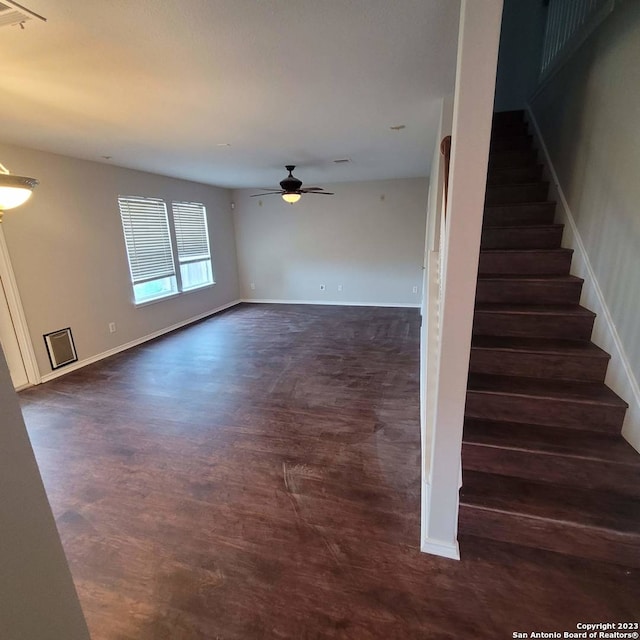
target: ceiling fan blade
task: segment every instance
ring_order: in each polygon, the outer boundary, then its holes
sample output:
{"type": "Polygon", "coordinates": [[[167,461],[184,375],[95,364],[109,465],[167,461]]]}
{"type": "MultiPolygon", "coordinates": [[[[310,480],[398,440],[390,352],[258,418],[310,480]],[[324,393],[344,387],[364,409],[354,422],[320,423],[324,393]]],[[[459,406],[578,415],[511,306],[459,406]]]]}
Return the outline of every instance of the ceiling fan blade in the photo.
{"type": "Polygon", "coordinates": [[[271,192],[276,190],[276,188],[255,188],[263,191],[267,191],[271,192]]]}
{"type": "Polygon", "coordinates": [[[317,191],[323,191],[324,189],[320,187],[314,187],[305,187],[300,190],[304,192],[317,191]]]}
{"type": "Polygon", "coordinates": [[[307,193],[309,193],[309,195],[336,195],[332,192],[322,191],[312,191],[307,193]]]}
{"type": "Polygon", "coordinates": [[[250,197],[260,197],[266,195],[273,195],[275,194],[282,195],[283,192],[281,191],[272,191],[270,192],[255,194],[250,195],[250,197]]]}

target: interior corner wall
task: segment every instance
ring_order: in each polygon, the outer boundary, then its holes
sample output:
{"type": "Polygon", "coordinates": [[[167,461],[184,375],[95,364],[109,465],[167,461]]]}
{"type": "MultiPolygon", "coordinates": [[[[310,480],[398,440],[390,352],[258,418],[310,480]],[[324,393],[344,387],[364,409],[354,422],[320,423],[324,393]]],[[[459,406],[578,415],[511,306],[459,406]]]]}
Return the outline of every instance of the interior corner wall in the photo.
{"type": "Polygon", "coordinates": [[[55,524],[45,493],[3,354],[0,349],[0,576],[0,639],[89,640],[89,636],[55,524]]]}
{"type": "Polygon", "coordinates": [[[600,289],[636,382],[640,379],[640,323],[637,318],[640,305],[640,127],[640,2],[620,3],[609,17],[584,43],[562,68],[538,92],[531,106],[600,289]]]}
{"type": "Polygon", "coordinates": [[[287,204],[277,195],[252,198],[255,190],[244,189],[233,191],[235,225],[242,298],[249,300],[262,300],[348,304],[420,306],[428,187],[427,178],[417,178],[323,185],[336,196],[307,195],[294,205],[287,204]]]}
{"type": "Polygon", "coordinates": [[[40,182],[31,199],[22,207],[5,213],[2,225],[41,376],[50,373],[51,368],[42,335],[71,326],[79,360],[89,359],[231,303],[239,298],[234,233],[229,190],[187,181],[9,145],[0,145],[0,160],[15,174],[36,177],[40,182]],[[215,285],[139,307],[134,306],[126,252],[117,200],[118,195],[132,195],[162,198],[168,203],[172,200],[202,201],[207,209],[215,285]],[[107,325],[116,322],[117,331],[111,334],[107,325]]]}
{"type": "Polygon", "coordinates": [[[547,12],[543,0],[504,0],[501,28],[495,95],[494,112],[524,109],[528,99],[533,93],[538,83],[543,39],[547,12]]]}

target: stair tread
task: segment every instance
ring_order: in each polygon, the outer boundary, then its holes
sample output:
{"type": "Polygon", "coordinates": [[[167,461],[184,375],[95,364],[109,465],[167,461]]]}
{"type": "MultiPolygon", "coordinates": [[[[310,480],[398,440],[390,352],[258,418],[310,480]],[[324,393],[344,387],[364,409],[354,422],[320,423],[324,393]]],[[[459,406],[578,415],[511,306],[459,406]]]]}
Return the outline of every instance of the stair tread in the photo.
{"type": "Polygon", "coordinates": [[[636,471],[640,471],[640,454],[620,436],[611,436],[591,431],[559,428],[508,422],[500,422],[467,417],[465,421],[463,442],[502,449],[514,449],[549,455],[560,455],[571,458],[586,459],[629,466],[636,471]]]}
{"type": "Polygon", "coordinates": [[[569,487],[553,484],[542,484],[520,479],[473,471],[465,471],[463,475],[463,484],[460,494],[460,506],[468,506],[539,519],[556,521],[583,527],[593,527],[621,532],[640,538],[640,499],[606,491],[569,487]]]}
{"type": "MultiPolygon", "coordinates": [[[[522,166],[511,167],[507,166],[505,167],[489,167],[489,173],[499,173],[513,171],[517,172],[523,170],[522,166]]],[[[532,163],[530,168],[534,168],[543,171],[544,165],[537,160],[532,163]]],[[[500,136],[503,137],[525,137],[523,136],[500,136]]]]}
{"type": "Polygon", "coordinates": [[[555,254],[562,253],[566,254],[569,253],[573,254],[573,249],[562,247],[556,248],[538,248],[534,249],[526,248],[515,248],[485,249],[481,249],[481,253],[528,253],[530,254],[543,252],[546,253],[550,252],[555,254]]]}
{"type": "Polygon", "coordinates": [[[551,316],[558,316],[569,315],[595,317],[595,313],[579,305],[562,305],[558,304],[550,305],[522,305],[495,303],[477,303],[475,306],[476,311],[495,313],[510,313],[515,315],[522,314],[535,314],[551,316]]]}
{"type": "MultiPolygon", "coordinates": [[[[487,186],[487,189],[512,189],[516,187],[521,187],[538,186],[542,184],[548,185],[550,183],[546,180],[528,180],[530,181],[516,182],[505,184],[492,184],[487,186]]],[[[537,204],[542,201],[531,201],[531,203],[535,203],[537,204]]],[[[521,202],[518,204],[527,204],[522,202],[521,202]]],[[[546,199],[541,202],[546,202],[546,199]]],[[[494,206],[492,205],[486,205],[489,206],[494,206]]]]}
{"type": "Polygon", "coordinates": [[[501,209],[506,208],[510,209],[520,207],[534,206],[538,207],[542,205],[554,206],[558,203],[552,200],[543,200],[545,201],[523,202],[510,203],[492,204],[485,204],[483,209],[501,209]]]}
{"type": "Polygon", "coordinates": [[[588,404],[603,404],[615,407],[628,407],[627,403],[603,383],[534,378],[471,373],[468,379],[468,391],[485,393],[514,395],[531,398],[542,398],[550,400],[577,402],[588,404]]]}
{"type": "Polygon", "coordinates": [[[496,336],[477,335],[472,337],[472,348],[520,352],[525,353],[554,354],[565,356],[592,357],[598,357],[609,360],[610,355],[592,342],[552,338],[496,336]]]}
{"type": "Polygon", "coordinates": [[[542,224],[537,223],[533,224],[504,224],[492,225],[488,227],[484,227],[484,230],[497,231],[495,230],[505,229],[521,231],[524,230],[549,229],[557,229],[564,228],[565,225],[561,223],[550,223],[542,224]]]}
{"type": "Polygon", "coordinates": [[[499,281],[507,283],[516,281],[521,283],[534,282],[542,282],[546,283],[553,282],[560,282],[583,283],[583,279],[579,277],[570,275],[542,274],[480,274],[477,281],[499,281]]]}

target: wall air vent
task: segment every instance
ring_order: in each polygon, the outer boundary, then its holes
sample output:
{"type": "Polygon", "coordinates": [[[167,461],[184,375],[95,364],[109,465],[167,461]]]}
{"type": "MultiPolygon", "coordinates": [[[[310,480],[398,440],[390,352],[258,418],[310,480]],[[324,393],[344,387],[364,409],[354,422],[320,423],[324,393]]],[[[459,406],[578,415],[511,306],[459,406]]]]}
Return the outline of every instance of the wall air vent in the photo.
{"type": "Polygon", "coordinates": [[[22,5],[11,0],[0,0],[0,27],[20,25],[33,18],[36,18],[46,22],[46,18],[28,9],[22,5]]]}
{"type": "Polygon", "coordinates": [[[52,368],[54,370],[78,360],[76,351],[70,328],[59,330],[43,335],[52,368]]]}

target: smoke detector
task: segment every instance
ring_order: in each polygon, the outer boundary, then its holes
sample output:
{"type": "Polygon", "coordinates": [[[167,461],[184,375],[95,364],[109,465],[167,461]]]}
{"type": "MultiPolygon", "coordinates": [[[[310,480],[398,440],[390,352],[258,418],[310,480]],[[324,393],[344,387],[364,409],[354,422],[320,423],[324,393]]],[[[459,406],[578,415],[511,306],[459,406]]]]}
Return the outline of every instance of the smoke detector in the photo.
{"type": "Polygon", "coordinates": [[[32,11],[20,4],[11,0],[0,0],[0,27],[20,25],[22,26],[27,21],[36,18],[46,22],[46,18],[32,11]]]}

